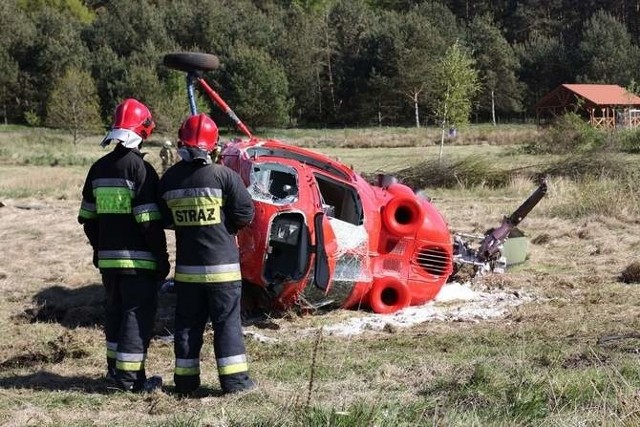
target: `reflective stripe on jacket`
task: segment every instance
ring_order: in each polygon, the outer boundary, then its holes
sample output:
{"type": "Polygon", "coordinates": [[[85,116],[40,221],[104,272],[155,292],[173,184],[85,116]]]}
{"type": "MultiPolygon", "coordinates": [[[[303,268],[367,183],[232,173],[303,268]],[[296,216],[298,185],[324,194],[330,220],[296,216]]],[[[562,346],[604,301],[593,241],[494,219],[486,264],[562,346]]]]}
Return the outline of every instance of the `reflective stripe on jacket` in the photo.
{"type": "Polygon", "coordinates": [[[227,167],[217,164],[206,164],[196,161],[188,162],[184,160],[174,165],[165,172],[160,180],[159,192],[161,197],[160,206],[168,227],[173,227],[176,235],[176,281],[204,283],[217,283],[241,280],[238,248],[234,234],[240,228],[247,224],[253,219],[254,211],[253,202],[239,175],[227,167]]]}
{"type": "Polygon", "coordinates": [[[157,262],[160,257],[166,257],[166,242],[157,197],[158,175],[151,165],[143,159],[143,155],[136,149],[128,149],[119,144],[113,150],[94,163],[88,172],[82,192],[82,201],[77,220],[84,225],[85,232],[97,256],[97,264],[102,272],[117,272],[133,274],[140,272],[151,272],[157,270],[157,262]]]}

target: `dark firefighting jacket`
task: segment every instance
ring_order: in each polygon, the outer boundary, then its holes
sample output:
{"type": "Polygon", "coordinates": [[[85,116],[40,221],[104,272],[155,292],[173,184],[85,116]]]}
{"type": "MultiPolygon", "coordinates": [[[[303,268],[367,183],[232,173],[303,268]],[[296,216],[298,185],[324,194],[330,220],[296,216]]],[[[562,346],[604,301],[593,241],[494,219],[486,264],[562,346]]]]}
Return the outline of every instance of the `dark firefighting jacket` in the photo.
{"type": "Polygon", "coordinates": [[[163,224],[157,201],[158,174],[149,163],[143,160],[143,154],[136,149],[131,149],[118,144],[113,151],[104,156],[93,164],[88,173],[82,192],[83,197],[78,220],[84,227],[85,233],[94,250],[94,262],[102,273],[138,274],[145,273],[161,276],[168,273],[168,257],[163,224]]]}
{"type": "Polygon", "coordinates": [[[251,222],[254,215],[254,207],[251,197],[238,174],[225,166],[218,164],[205,164],[200,158],[190,161],[182,160],[164,173],[160,181],[159,192],[162,200],[160,204],[163,217],[169,219],[166,226],[175,230],[176,240],[176,255],[175,280],[181,282],[204,283],[217,283],[241,280],[239,253],[235,237],[237,230],[251,222]]]}

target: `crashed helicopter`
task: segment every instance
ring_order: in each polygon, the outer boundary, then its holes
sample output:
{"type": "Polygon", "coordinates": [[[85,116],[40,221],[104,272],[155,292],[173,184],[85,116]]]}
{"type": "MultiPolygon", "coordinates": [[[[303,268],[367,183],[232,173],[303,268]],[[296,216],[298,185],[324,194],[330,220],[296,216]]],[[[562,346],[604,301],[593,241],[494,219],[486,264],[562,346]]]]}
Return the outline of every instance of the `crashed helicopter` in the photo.
{"type": "Polygon", "coordinates": [[[195,89],[197,84],[222,111],[226,113],[246,138],[232,140],[220,146],[219,161],[237,172],[242,178],[255,203],[255,217],[251,224],[238,232],[243,284],[243,305],[251,307],[286,309],[291,307],[314,308],[325,306],[348,308],[367,307],[377,313],[391,313],[411,305],[421,305],[433,299],[454,272],[462,265],[471,265],[479,273],[499,269],[502,261],[501,248],[509,234],[546,193],[545,181],[512,216],[505,217],[501,226],[485,233],[477,250],[463,235],[452,235],[443,216],[430,201],[389,175],[379,175],[376,183],[370,183],[349,167],[325,155],[276,140],[256,138],[219,95],[204,79],[203,74],[219,67],[218,57],[209,54],[180,52],[164,55],[163,62],[166,67],[186,72],[187,92],[191,114],[196,114],[195,89]]]}

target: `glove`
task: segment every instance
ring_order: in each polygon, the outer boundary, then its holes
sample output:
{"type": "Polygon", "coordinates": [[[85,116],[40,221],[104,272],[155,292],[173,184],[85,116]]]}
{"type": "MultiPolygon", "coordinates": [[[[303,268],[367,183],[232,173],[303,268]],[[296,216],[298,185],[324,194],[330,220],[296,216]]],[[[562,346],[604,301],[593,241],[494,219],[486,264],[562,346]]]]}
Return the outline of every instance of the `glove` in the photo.
{"type": "Polygon", "coordinates": [[[164,280],[168,275],[170,271],[170,266],[168,254],[166,254],[158,261],[157,265],[158,267],[156,271],[156,279],[160,280],[164,280]]]}

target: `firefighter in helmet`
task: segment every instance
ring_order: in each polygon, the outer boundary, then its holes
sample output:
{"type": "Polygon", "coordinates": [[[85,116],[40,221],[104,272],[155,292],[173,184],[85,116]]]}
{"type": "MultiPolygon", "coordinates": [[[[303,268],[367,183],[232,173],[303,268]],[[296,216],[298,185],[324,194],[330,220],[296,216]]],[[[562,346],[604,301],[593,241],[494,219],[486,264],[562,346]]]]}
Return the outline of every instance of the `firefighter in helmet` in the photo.
{"type": "Polygon", "coordinates": [[[234,234],[253,219],[254,211],[252,200],[239,175],[232,170],[213,161],[218,139],[218,129],[211,117],[201,113],[188,118],[179,129],[178,154],[182,160],[169,168],[160,181],[161,208],[164,217],[169,219],[167,227],[175,229],[176,242],[175,291],[177,296],[176,303],[174,344],[175,358],[174,379],[177,393],[190,394],[200,386],[200,354],[205,326],[210,318],[214,331],[214,348],[220,384],[224,393],[232,393],[253,388],[254,384],[248,374],[248,367],[241,327],[240,303],[241,293],[241,275],[238,246],[234,234]]]}
{"type": "Polygon", "coordinates": [[[155,124],[149,109],[136,99],[128,98],[116,107],[112,127],[100,145],[105,147],[114,141],[115,145],[113,150],[98,160],[90,167],[82,192],[82,202],[78,218],[94,251],[93,263],[100,270],[106,294],[106,317],[105,328],[108,377],[114,379],[120,388],[127,391],[148,391],[161,385],[161,377],[146,378],[145,361],[154,323],[157,301],[157,283],[167,277],[170,270],[164,229],[157,200],[158,175],[139,150],[141,143],[153,133],[155,124]]]}
{"type": "Polygon", "coordinates": [[[170,140],[165,140],[161,149],[159,155],[161,159],[162,167],[162,174],[174,163],[174,153],[172,144],[170,140]]]}

